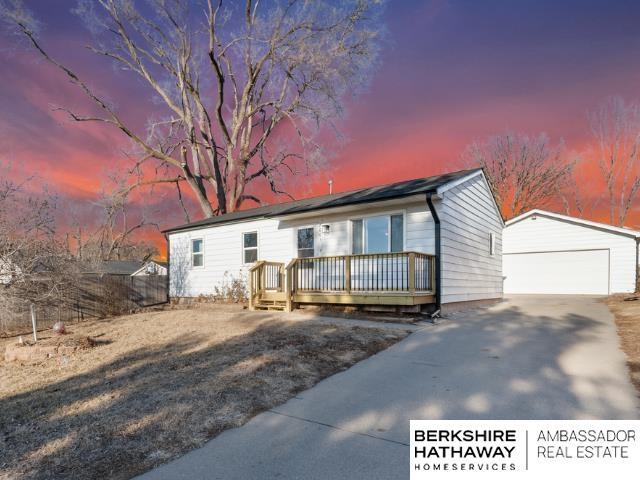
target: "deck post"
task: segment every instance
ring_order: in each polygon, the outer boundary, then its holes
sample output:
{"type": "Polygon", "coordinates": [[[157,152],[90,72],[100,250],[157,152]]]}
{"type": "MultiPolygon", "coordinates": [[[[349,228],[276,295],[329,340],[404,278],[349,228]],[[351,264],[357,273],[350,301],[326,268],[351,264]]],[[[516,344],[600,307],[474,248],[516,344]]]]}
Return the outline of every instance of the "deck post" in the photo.
{"type": "Polygon", "coordinates": [[[254,270],[250,270],[249,275],[249,310],[253,311],[254,310],[255,280],[255,274],[254,270]]]}
{"type": "Polygon", "coordinates": [[[435,280],[436,266],[435,257],[431,257],[430,259],[429,284],[429,290],[435,292],[435,280]]]}
{"type": "Polygon", "coordinates": [[[257,261],[249,270],[249,309],[254,311],[255,307],[255,297],[257,294],[260,287],[260,278],[262,275],[262,267],[263,261],[257,261]]]}
{"type": "Polygon", "coordinates": [[[297,260],[298,259],[292,259],[286,267],[285,282],[285,311],[290,312],[294,309],[293,301],[293,284],[294,266],[297,260]]]}
{"type": "Polygon", "coordinates": [[[279,269],[279,270],[278,291],[281,292],[285,290],[285,268],[284,264],[282,264],[279,269]]]}
{"type": "Polygon", "coordinates": [[[351,291],[351,256],[347,254],[344,258],[345,266],[344,265],[345,277],[345,286],[344,284],[345,291],[349,294],[351,291]]]}
{"type": "Polygon", "coordinates": [[[415,261],[416,261],[414,252],[410,252],[408,256],[408,288],[411,295],[415,294],[415,261]]]}

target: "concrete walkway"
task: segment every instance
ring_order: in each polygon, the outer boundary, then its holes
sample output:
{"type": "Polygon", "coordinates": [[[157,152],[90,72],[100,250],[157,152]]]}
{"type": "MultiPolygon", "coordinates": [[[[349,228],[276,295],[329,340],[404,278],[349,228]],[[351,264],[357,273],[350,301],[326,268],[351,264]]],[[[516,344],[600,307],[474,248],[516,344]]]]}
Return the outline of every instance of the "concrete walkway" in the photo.
{"type": "Polygon", "coordinates": [[[454,316],[435,326],[424,326],[393,347],[329,378],[281,406],[258,416],[242,427],[225,432],[199,449],[142,476],[146,479],[347,479],[409,478],[408,432],[410,419],[569,419],[592,418],[623,419],[640,418],[638,399],[629,380],[612,317],[605,305],[592,298],[560,296],[519,296],[491,308],[454,316]]]}

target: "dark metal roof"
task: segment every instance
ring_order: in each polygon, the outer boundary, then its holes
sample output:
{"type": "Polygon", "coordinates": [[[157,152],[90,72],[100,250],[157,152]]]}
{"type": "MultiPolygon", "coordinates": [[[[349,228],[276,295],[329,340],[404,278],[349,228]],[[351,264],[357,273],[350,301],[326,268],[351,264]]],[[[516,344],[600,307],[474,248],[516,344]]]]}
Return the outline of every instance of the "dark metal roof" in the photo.
{"type": "Polygon", "coordinates": [[[339,193],[315,197],[239,211],[177,226],[163,231],[165,233],[191,229],[203,226],[217,225],[258,218],[266,218],[306,212],[323,209],[387,200],[432,192],[436,191],[439,187],[468,175],[481,169],[469,169],[440,175],[398,182],[390,184],[339,193]]]}

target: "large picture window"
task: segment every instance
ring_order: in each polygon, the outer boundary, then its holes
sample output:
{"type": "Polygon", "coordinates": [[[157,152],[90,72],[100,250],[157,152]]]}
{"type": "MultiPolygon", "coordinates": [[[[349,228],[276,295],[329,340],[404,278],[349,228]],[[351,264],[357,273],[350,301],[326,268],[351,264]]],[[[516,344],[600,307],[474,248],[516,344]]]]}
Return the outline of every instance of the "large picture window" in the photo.
{"type": "Polygon", "coordinates": [[[202,239],[193,239],[191,242],[192,267],[200,267],[204,266],[204,262],[203,241],[202,239]]]}
{"type": "Polygon", "coordinates": [[[404,226],[404,219],[402,214],[395,215],[386,215],[369,217],[362,219],[352,220],[352,251],[354,254],[367,253],[376,253],[399,252],[403,250],[404,246],[404,240],[403,236],[404,226]]]}
{"type": "Polygon", "coordinates": [[[248,232],[243,234],[243,261],[247,264],[256,262],[258,258],[258,236],[257,232],[248,232]]]}
{"type": "Polygon", "coordinates": [[[297,240],[298,258],[306,258],[314,256],[314,228],[310,227],[311,228],[304,228],[298,229],[297,234],[297,240]]]}

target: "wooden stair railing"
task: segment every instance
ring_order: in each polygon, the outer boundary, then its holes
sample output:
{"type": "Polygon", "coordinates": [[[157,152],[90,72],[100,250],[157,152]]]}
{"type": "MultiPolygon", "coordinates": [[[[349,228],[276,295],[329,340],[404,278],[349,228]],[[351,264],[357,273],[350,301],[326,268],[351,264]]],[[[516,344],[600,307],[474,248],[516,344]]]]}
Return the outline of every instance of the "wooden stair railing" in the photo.
{"type": "Polygon", "coordinates": [[[255,263],[249,270],[249,306],[250,310],[263,309],[278,309],[283,310],[286,308],[285,295],[285,268],[284,263],[267,261],[262,260],[255,263]]]}

